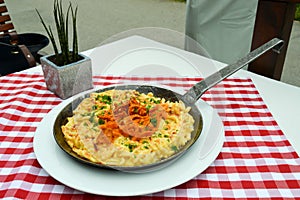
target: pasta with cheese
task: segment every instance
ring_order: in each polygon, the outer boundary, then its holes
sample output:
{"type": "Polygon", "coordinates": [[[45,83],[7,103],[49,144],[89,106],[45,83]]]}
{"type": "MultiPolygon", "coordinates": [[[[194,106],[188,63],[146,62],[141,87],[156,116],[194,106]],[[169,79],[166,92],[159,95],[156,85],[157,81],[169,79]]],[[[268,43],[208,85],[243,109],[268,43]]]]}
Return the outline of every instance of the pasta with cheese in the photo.
{"type": "Polygon", "coordinates": [[[82,157],[90,161],[107,165],[116,166],[139,166],[154,163],[170,156],[176,152],[191,139],[191,134],[193,130],[194,118],[188,113],[191,108],[185,106],[182,102],[169,102],[162,98],[155,97],[152,93],[144,94],[134,90],[109,90],[98,93],[91,93],[89,98],[84,99],[73,112],[73,116],[68,118],[68,122],[61,127],[66,141],[73,151],[82,157]]]}

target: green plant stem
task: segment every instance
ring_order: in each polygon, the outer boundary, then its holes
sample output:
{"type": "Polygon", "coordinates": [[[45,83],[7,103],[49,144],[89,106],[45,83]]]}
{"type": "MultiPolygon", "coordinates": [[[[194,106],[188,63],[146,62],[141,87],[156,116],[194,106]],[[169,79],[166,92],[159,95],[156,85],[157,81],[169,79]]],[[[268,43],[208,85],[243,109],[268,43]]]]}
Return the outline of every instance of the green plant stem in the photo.
{"type": "Polygon", "coordinates": [[[36,10],[47,33],[53,46],[55,54],[55,63],[60,66],[75,62],[79,60],[78,49],[77,22],[77,18],[78,6],[76,6],[75,11],[70,1],[70,3],[67,9],[66,15],[64,14],[62,0],[54,0],[54,4],[53,13],[56,29],[57,34],[60,47],[60,53],[58,50],[54,36],[51,27],[47,27],[45,23],[38,10],[36,10]],[[72,50],[69,49],[69,17],[71,14],[71,20],[73,36],[72,45],[72,50]]]}
{"type": "Polygon", "coordinates": [[[42,17],[37,9],[36,10],[36,11],[41,21],[41,22],[45,29],[47,33],[47,34],[49,37],[53,47],[55,55],[58,56],[59,52],[58,54],[58,49],[56,44],[54,36],[50,26],[48,28],[46,25],[42,17]]]}
{"type": "Polygon", "coordinates": [[[72,6],[71,9],[72,16],[73,28],[73,47],[72,56],[73,60],[78,60],[78,44],[77,40],[78,42],[77,35],[77,22],[76,24],[77,15],[78,7],[75,8],[75,10],[74,12],[72,6]]]}

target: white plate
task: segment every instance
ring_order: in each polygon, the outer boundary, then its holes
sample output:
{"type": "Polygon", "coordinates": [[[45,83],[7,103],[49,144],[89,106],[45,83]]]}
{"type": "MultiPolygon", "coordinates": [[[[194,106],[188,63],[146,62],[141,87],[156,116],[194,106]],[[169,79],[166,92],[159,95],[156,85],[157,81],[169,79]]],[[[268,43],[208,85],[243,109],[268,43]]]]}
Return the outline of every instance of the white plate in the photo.
{"type": "Polygon", "coordinates": [[[202,172],[215,160],[223,145],[225,136],[222,122],[216,111],[201,99],[198,103],[204,119],[203,124],[203,131],[198,140],[189,151],[180,158],[165,168],[157,171],[141,174],[135,174],[110,170],[102,169],[86,165],[73,159],[63,151],[59,147],[56,143],[53,136],[52,129],[56,116],[64,106],[66,106],[73,98],[65,101],[56,107],[47,114],[39,125],[34,136],[33,147],[38,161],[45,171],[51,176],[60,182],[72,188],[89,193],[101,195],[114,196],[132,196],[153,193],[165,190],[181,184],[193,178],[202,172]]]}
{"type": "MultiPolygon", "coordinates": [[[[98,168],[83,164],[73,159],[63,151],[60,148],[56,143],[52,131],[52,129],[56,115],[74,98],[70,98],[59,105],[47,114],[38,127],[34,136],[34,151],[38,161],[43,168],[54,178],[64,184],[72,188],[89,193],[101,195],[114,196],[132,196],[153,193],[165,190],[181,184],[193,178],[205,170],[216,158],[220,152],[225,139],[223,123],[215,110],[202,100],[197,103],[203,116],[203,130],[198,140],[189,151],[167,167],[157,171],[141,174],[135,174],[98,168]]],[[[112,62],[109,62],[102,70],[101,74],[106,75],[112,75],[155,76],[197,76],[201,75],[198,69],[190,62],[185,58],[171,51],[158,48],[146,47],[148,48],[140,48],[124,52],[120,56],[116,55],[112,62]]],[[[179,94],[183,91],[177,91],[179,94]]]]}

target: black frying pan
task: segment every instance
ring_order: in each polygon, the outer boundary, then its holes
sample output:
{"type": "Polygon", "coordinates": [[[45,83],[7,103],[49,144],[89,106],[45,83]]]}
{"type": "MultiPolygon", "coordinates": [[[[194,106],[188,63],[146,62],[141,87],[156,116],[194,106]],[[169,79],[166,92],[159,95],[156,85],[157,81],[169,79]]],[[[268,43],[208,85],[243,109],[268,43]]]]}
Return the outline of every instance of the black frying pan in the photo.
{"type": "Polygon", "coordinates": [[[200,112],[195,103],[206,91],[251,62],[267,51],[273,48],[278,52],[282,46],[283,42],[282,40],[275,38],[249,53],[249,54],[232,64],[225,67],[196,84],[183,95],[177,93],[173,91],[155,86],[137,85],[128,85],[111,87],[98,90],[95,92],[102,92],[106,90],[116,89],[119,90],[136,90],[145,94],[152,92],[156,97],[160,97],[173,102],[181,100],[187,105],[191,107],[190,113],[193,117],[195,121],[194,126],[194,130],[192,133],[191,140],[189,141],[173,155],[156,163],[146,165],[130,167],[114,166],[109,166],[98,163],[94,163],[78,156],[68,145],[65,141],[61,128],[62,125],[66,124],[67,118],[73,115],[73,110],[83,99],[88,97],[89,93],[76,99],[65,107],[58,115],[55,121],[54,128],[54,137],[59,146],[69,155],[77,160],[90,165],[102,168],[114,169],[127,172],[138,173],[147,172],[159,169],[166,166],[181,156],[194,144],[199,137],[202,129],[202,117],[200,112]]]}

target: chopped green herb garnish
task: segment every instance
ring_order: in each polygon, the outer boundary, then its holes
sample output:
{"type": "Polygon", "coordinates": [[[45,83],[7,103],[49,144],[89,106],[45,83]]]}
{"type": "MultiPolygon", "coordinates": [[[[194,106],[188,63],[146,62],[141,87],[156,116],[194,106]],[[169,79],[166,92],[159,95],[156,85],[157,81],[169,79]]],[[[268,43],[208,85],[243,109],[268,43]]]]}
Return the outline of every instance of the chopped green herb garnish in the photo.
{"type": "Polygon", "coordinates": [[[95,116],[95,113],[93,111],[89,119],[89,121],[93,123],[95,122],[95,118],[94,120],[95,116]]]}
{"type": "Polygon", "coordinates": [[[98,121],[99,126],[100,125],[105,124],[105,121],[104,120],[100,118],[98,121]]]}
{"type": "Polygon", "coordinates": [[[156,104],[160,104],[161,102],[161,100],[155,100],[154,103],[156,104]]]}
{"type": "Polygon", "coordinates": [[[148,99],[150,100],[148,101],[153,102],[156,104],[158,104],[162,101],[158,99],[157,100],[153,98],[148,99]]]}
{"type": "Polygon", "coordinates": [[[110,96],[106,95],[100,96],[102,95],[98,95],[96,99],[97,100],[103,103],[107,104],[111,104],[112,102],[112,100],[110,96]]]}
{"type": "Polygon", "coordinates": [[[84,113],[80,115],[83,117],[90,116],[90,113],[84,113]]]}
{"type": "Polygon", "coordinates": [[[178,150],[177,146],[173,145],[172,147],[171,145],[171,149],[176,152],[177,150],[178,152],[178,150]]]}
{"type": "Polygon", "coordinates": [[[129,147],[128,148],[131,153],[135,147],[136,149],[137,145],[135,144],[129,144],[125,146],[129,147]]]}
{"type": "Polygon", "coordinates": [[[148,104],[147,106],[146,104],[146,109],[148,113],[149,111],[150,110],[152,106],[148,104]]]}
{"type": "Polygon", "coordinates": [[[95,110],[99,107],[97,105],[93,105],[92,108],[94,110],[95,110]]]}
{"type": "Polygon", "coordinates": [[[106,109],[108,107],[106,106],[102,106],[101,105],[100,110],[106,109]]]}
{"type": "Polygon", "coordinates": [[[150,120],[151,124],[155,127],[157,126],[157,119],[155,118],[151,118],[150,120]]]}
{"type": "Polygon", "coordinates": [[[94,127],[93,127],[92,130],[96,132],[100,131],[96,128],[94,127]]]}

